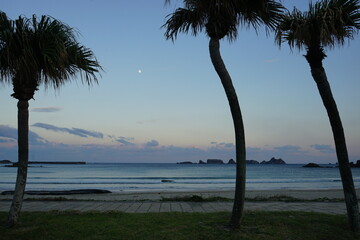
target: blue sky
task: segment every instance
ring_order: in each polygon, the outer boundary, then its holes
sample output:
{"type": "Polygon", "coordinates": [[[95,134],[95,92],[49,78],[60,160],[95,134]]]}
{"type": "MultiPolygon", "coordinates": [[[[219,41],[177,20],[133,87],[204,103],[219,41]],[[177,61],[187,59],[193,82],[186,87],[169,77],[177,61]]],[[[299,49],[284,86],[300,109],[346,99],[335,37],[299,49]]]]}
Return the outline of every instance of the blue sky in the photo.
{"type": "MultiPolygon", "coordinates": [[[[166,17],[182,2],[174,0],[173,5],[164,7],[164,0],[80,0],[74,1],[14,0],[0,2],[0,9],[13,19],[19,16],[50,15],[77,29],[80,33],[78,39],[85,46],[92,49],[104,69],[99,84],[89,87],[82,85],[80,80],[69,83],[58,90],[40,88],[30,102],[30,160],[35,161],[45,160],[103,162],[169,162],[205,160],[209,158],[220,158],[227,161],[235,156],[233,125],[226,97],[220,82],[211,64],[208,51],[208,40],[204,33],[195,37],[181,33],[175,42],[165,41],[163,25],[166,17]]],[[[235,42],[221,41],[221,52],[235,85],[243,114],[246,132],[247,159],[268,160],[272,157],[282,158],[289,163],[317,162],[322,163],[336,162],[332,134],[326,113],[302,52],[292,51],[285,45],[280,49],[274,44],[273,33],[267,38],[264,31],[255,32],[247,29],[241,29],[235,42]]],[[[328,50],[324,64],[343,122],[351,162],[360,159],[360,76],[360,41],[359,36],[344,47],[328,50]]],[[[10,97],[12,86],[0,84],[0,159],[17,160],[17,100],[10,97]]],[[[294,5],[303,10],[307,9],[308,1],[300,0],[284,0],[283,4],[291,10],[294,5]]]]}

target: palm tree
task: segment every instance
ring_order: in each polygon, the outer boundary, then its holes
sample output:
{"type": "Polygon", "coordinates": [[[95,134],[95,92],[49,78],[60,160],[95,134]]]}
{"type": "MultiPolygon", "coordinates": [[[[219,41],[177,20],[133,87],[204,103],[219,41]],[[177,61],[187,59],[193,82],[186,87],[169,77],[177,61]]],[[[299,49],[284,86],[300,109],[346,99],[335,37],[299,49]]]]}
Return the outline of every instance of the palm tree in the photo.
{"type": "Polygon", "coordinates": [[[352,230],[358,232],[360,231],[360,221],[358,204],[349,162],[344,132],[340,116],[324,69],[322,63],[323,60],[326,56],[324,48],[332,48],[336,45],[344,45],[346,38],[352,39],[354,35],[358,30],[360,26],[360,11],[359,0],[323,0],[314,4],[310,4],[309,11],[302,12],[295,8],[292,13],[288,13],[283,19],[276,32],[276,41],[280,46],[282,42],[287,42],[291,48],[296,48],[300,50],[305,48],[307,52],[305,57],[310,66],[312,76],[316,83],[324,105],[328,115],[333,134],[336,150],[346,203],[349,222],[352,230]]]}
{"type": "Polygon", "coordinates": [[[7,223],[10,227],[16,225],[21,210],[26,183],[27,176],[28,154],[29,150],[28,143],[29,117],[28,108],[29,104],[28,101],[33,98],[35,92],[42,83],[46,87],[50,86],[57,89],[65,83],[80,75],[82,79],[89,85],[93,82],[97,83],[97,78],[96,74],[101,70],[101,67],[95,58],[92,51],[79,44],[76,39],[74,30],[65,24],[48,16],[42,16],[39,20],[35,15],[31,18],[20,17],[15,21],[8,18],[5,13],[0,12],[0,80],[9,83],[13,84],[13,93],[11,96],[18,99],[18,168],[16,184],[12,204],[9,211],[7,223]]]}
{"type": "Polygon", "coordinates": [[[179,8],[173,13],[167,16],[167,20],[163,27],[166,27],[165,37],[174,41],[179,32],[190,33],[195,36],[201,31],[205,31],[206,35],[210,38],[209,45],[210,58],[223,86],[230,106],[235,132],[236,158],[236,179],[234,203],[230,223],[230,227],[235,228],[239,228],[241,224],[241,220],[243,213],[245,193],[246,169],[246,156],[244,128],[241,110],[239,104],[236,92],[230,76],[220,55],[220,40],[225,37],[230,41],[236,40],[239,25],[251,26],[257,29],[261,24],[265,25],[267,30],[274,29],[282,14],[282,5],[272,0],[183,0],[184,8],[179,8]]]}

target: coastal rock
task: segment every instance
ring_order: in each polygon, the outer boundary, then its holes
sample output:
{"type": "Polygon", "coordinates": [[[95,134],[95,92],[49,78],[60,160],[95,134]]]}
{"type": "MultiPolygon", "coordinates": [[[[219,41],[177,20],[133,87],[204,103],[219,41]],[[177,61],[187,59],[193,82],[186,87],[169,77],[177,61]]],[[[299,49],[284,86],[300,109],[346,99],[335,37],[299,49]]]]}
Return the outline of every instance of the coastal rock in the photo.
{"type": "Polygon", "coordinates": [[[193,163],[189,161],[185,161],[183,162],[179,162],[176,164],[193,164],[193,163]]]}
{"type": "Polygon", "coordinates": [[[83,165],[87,163],[84,161],[29,161],[28,164],[51,164],[66,165],[70,164],[71,165],[83,165]]]}
{"type": "Polygon", "coordinates": [[[200,160],[199,160],[198,164],[206,164],[204,161],[200,160]]]}
{"type": "MultiPolygon", "coordinates": [[[[83,194],[98,194],[111,193],[111,191],[98,189],[82,189],[78,190],[73,190],[55,191],[25,191],[25,194],[32,195],[64,195],[83,194]]],[[[1,195],[13,195],[14,193],[14,191],[5,191],[1,192],[1,195]]]]}
{"type": "Polygon", "coordinates": [[[10,164],[13,163],[9,160],[0,160],[0,164],[10,164]]]}
{"type": "Polygon", "coordinates": [[[305,165],[302,167],[309,168],[320,168],[321,166],[315,163],[309,163],[305,165]]]}
{"type": "MultiPolygon", "coordinates": [[[[47,164],[64,165],[69,165],[67,164],[74,165],[83,165],[87,163],[83,161],[73,162],[56,161],[51,162],[49,161],[30,161],[29,160],[28,165],[35,164],[47,164]]],[[[18,167],[18,162],[16,162],[12,164],[12,167],[18,167]]]]}
{"type": "Polygon", "coordinates": [[[232,159],[230,159],[227,164],[236,164],[236,162],[232,159]]]}
{"type": "Polygon", "coordinates": [[[168,179],[165,179],[161,180],[161,182],[166,183],[172,183],[175,181],[173,180],[168,179]]]}
{"type": "Polygon", "coordinates": [[[207,164],[224,164],[223,160],[219,159],[208,159],[207,162],[207,164]]]}
{"type": "Polygon", "coordinates": [[[309,168],[335,168],[332,166],[320,166],[319,164],[313,163],[309,163],[305,165],[302,167],[309,168]]]}
{"type": "Polygon", "coordinates": [[[286,162],[280,158],[278,159],[277,159],[273,157],[273,159],[272,157],[269,161],[265,161],[265,160],[260,163],[262,164],[286,164],[286,162]]]}
{"type": "MultiPolygon", "coordinates": [[[[3,167],[17,168],[18,166],[18,164],[14,164],[10,165],[4,165],[3,167]]],[[[42,165],[38,166],[33,166],[29,165],[26,167],[30,168],[35,167],[44,167],[42,165]]]]}
{"type": "Polygon", "coordinates": [[[246,164],[259,164],[259,162],[255,160],[246,160],[246,164]]]}
{"type": "Polygon", "coordinates": [[[358,161],[356,163],[352,162],[350,162],[350,167],[356,168],[360,168],[360,160],[356,160],[358,161]]]}

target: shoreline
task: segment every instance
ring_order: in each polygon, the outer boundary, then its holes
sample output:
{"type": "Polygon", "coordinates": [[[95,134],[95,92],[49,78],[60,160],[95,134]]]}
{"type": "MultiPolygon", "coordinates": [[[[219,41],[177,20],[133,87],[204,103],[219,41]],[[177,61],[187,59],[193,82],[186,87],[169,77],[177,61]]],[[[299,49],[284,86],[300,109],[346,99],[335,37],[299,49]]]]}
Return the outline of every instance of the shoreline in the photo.
{"type": "MultiPolygon", "coordinates": [[[[169,198],[188,197],[194,195],[200,196],[204,198],[217,197],[232,199],[234,198],[234,191],[224,190],[217,190],[213,191],[179,191],[145,192],[120,192],[96,194],[87,194],[55,195],[31,195],[25,194],[24,199],[38,200],[45,199],[79,200],[92,201],[159,201],[165,198],[169,198]]],[[[310,190],[303,190],[281,189],[279,190],[247,190],[245,196],[247,199],[264,198],[284,196],[304,200],[333,199],[335,200],[344,199],[343,189],[310,190]]],[[[12,199],[12,195],[0,195],[0,200],[7,200],[12,199]]],[[[360,188],[356,189],[358,199],[360,199],[360,188]]]]}

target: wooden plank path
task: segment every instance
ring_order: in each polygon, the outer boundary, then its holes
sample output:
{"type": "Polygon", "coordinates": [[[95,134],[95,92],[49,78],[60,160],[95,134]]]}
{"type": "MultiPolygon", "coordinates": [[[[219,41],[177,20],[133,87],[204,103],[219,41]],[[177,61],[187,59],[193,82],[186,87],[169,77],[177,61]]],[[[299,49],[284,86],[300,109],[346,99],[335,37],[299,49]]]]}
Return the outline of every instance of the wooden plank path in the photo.
{"type": "MultiPolygon", "coordinates": [[[[176,202],[132,201],[51,201],[24,201],[22,211],[36,212],[40,211],[79,211],[83,212],[90,211],[98,211],[102,212],[111,211],[117,211],[131,213],[141,213],[174,212],[231,212],[233,203],[231,202],[176,202]]],[[[262,202],[245,202],[245,210],[252,211],[262,210],[263,211],[297,211],[316,212],[332,214],[346,214],[346,207],[344,202],[275,202],[266,201],[262,202]]],[[[0,201],[0,211],[5,212],[9,210],[12,201],[0,201]]]]}

